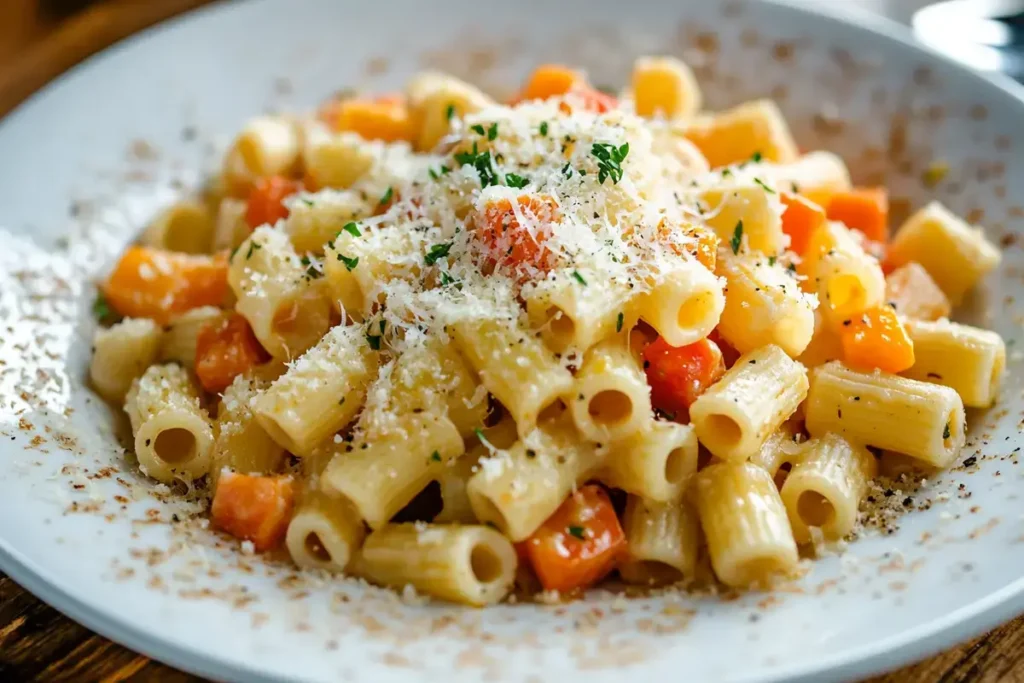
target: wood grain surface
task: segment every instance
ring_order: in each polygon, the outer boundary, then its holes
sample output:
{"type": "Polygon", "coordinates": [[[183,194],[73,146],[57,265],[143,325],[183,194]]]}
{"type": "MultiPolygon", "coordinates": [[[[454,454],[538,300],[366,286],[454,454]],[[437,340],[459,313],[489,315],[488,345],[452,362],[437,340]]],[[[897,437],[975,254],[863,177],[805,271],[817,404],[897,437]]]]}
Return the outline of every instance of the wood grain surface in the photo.
{"type": "MultiPolygon", "coordinates": [[[[161,20],[210,0],[103,0],[66,20],[42,9],[36,0],[0,0],[0,117],[44,84],[75,64],[116,41],[161,20]]],[[[74,681],[183,683],[202,680],[141,656],[89,631],[33,597],[9,578],[0,573],[0,681],[74,681]]],[[[872,680],[871,683],[983,683],[1024,682],[1024,616],[980,638],[909,667],[872,680]]]]}

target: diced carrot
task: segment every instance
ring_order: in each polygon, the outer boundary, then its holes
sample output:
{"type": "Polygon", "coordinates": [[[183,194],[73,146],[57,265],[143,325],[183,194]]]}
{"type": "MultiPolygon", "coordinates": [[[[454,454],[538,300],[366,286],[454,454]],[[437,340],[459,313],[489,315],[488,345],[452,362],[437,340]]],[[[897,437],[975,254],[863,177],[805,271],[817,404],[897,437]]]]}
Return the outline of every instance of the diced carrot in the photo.
{"type": "Polygon", "coordinates": [[[718,347],[721,353],[726,369],[731,368],[741,354],[727,342],[722,337],[716,326],[709,334],[707,339],[718,347]]]}
{"type": "MultiPolygon", "coordinates": [[[[618,107],[618,99],[612,95],[601,91],[585,83],[580,83],[569,92],[582,100],[584,110],[599,113],[605,113],[618,107]]],[[[560,103],[560,110],[568,114],[572,113],[572,107],[566,102],[560,103]]]]}
{"type": "Polygon", "coordinates": [[[364,99],[352,99],[341,103],[338,109],[337,129],[341,131],[351,131],[368,140],[379,140],[390,142],[413,140],[417,132],[409,108],[401,97],[385,96],[370,100],[364,99]]]}
{"type": "Polygon", "coordinates": [[[337,97],[333,97],[322,104],[316,109],[316,118],[320,121],[327,125],[333,130],[337,131],[341,115],[342,105],[348,100],[337,97]]]}
{"type": "Polygon", "coordinates": [[[224,469],[219,477],[211,508],[211,516],[214,526],[242,540],[251,541],[259,553],[276,547],[284,538],[294,505],[295,493],[294,479],[290,476],[278,475],[252,475],[240,474],[224,469]]]}
{"type": "Polygon", "coordinates": [[[258,180],[249,194],[246,215],[246,220],[249,226],[254,229],[264,224],[273,224],[288,217],[289,212],[283,203],[284,199],[303,190],[303,183],[280,176],[272,176],[258,180]]]}
{"type": "Polygon", "coordinates": [[[913,366],[915,359],[913,344],[906,330],[891,307],[887,305],[881,305],[843,323],[840,332],[844,361],[850,366],[862,369],[870,369],[877,368],[888,373],[899,373],[913,366]]]}
{"type": "Polygon", "coordinates": [[[150,318],[163,325],[176,315],[196,307],[221,305],[227,293],[227,254],[207,255],[192,255],[133,245],[126,250],[112,273],[101,287],[108,303],[118,314],[131,317],[150,318]]]}
{"type": "Polygon", "coordinates": [[[574,492],[523,544],[532,566],[545,590],[553,590],[566,593],[584,589],[596,583],[612,570],[626,549],[625,536],[608,495],[598,485],[587,485],[574,492]]]}
{"type": "Polygon", "coordinates": [[[858,230],[870,240],[881,242],[888,242],[888,193],[884,187],[872,187],[870,188],[855,188],[851,190],[835,193],[830,196],[826,210],[829,219],[843,222],[847,227],[858,230]]]}
{"type": "Polygon", "coordinates": [[[234,313],[228,319],[209,322],[200,327],[197,337],[196,354],[194,365],[196,374],[204,388],[209,392],[220,393],[230,385],[236,376],[268,360],[269,356],[259,343],[248,322],[242,315],[234,313]]]}
{"type": "Polygon", "coordinates": [[[474,221],[476,234],[492,253],[496,263],[514,266],[526,263],[541,268],[546,266],[543,251],[543,244],[550,232],[551,225],[560,219],[560,212],[555,199],[548,195],[521,195],[517,200],[519,212],[533,230],[521,225],[510,200],[502,199],[488,202],[482,212],[474,221]]]}
{"type": "Polygon", "coordinates": [[[821,207],[809,200],[797,194],[782,192],[779,197],[786,208],[782,215],[782,229],[790,238],[790,250],[802,255],[805,251],[815,230],[826,221],[826,213],[821,207]]]}
{"type": "Polygon", "coordinates": [[[654,407],[672,416],[684,414],[698,397],[724,374],[725,368],[721,349],[707,338],[683,347],[672,347],[660,336],[655,342],[646,347],[643,354],[645,371],[654,407]]]}
{"type": "Polygon", "coordinates": [[[536,68],[527,81],[523,88],[513,99],[511,104],[532,100],[543,100],[566,94],[579,83],[585,82],[582,74],[578,71],[562,65],[552,64],[546,64],[536,68]]]}

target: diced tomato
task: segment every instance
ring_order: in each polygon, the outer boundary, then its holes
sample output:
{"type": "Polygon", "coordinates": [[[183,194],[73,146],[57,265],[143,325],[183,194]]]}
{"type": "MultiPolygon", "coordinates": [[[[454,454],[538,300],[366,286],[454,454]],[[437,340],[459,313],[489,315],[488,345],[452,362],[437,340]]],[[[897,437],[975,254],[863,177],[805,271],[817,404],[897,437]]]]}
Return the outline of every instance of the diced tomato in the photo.
{"type": "Polygon", "coordinates": [[[228,291],[227,278],[227,254],[193,255],[133,245],[125,251],[114,270],[101,288],[109,305],[119,314],[132,317],[149,318],[163,325],[177,315],[191,309],[203,306],[218,306],[222,304],[228,291]]]}
{"type": "Polygon", "coordinates": [[[644,365],[654,407],[670,415],[684,414],[698,397],[724,374],[725,367],[721,351],[715,343],[706,339],[681,347],[673,347],[660,337],[643,351],[644,365]]]}
{"type": "Polygon", "coordinates": [[[502,199],[488,202],[482,212],[477,215],[474,222],[476,235],[487,247],[498,264],[514,266],[527,263],[540,268],[545,267],[543,243],[550,234],[552,224],[560,220],[560,212],[556,201],[548,195],[521,195],[517,200],[519,212],[533,231],[521,225],[510,200],[502,199]]]}
{"type": "Polygon", "coordinates": [[[283,203],[284,199],[303,190],[303,183],[280,176],[272,176],[258,180],[249,195],[246,216],[247,224],[253,229],[265,224],[273,224],[288,217],[289,212],[283,203]]]}
{"type": "Polygon", "coordinates": [[[899,373],[912,367],[915,361],[913,342],[891,306],[881,305],[847,321],[843,321],[840,331],[844,360],[850,366],[862,369],[872,369],[877,368],[888,373],[899,373]]]}
{"type": "Polygon", "coordinates": [[[596,583],[613,569],[626,550],[626,539],[609,497],[599,485],[587,485],[576,491],[521,545],[544,589],[567,593],[584,589],[596,583]]]}
{"type": "Polygon", "coordinates": [[[235,313],[227,319],[208,323],[200,328],[197,338],[195,365],[195,371],[203,387],[209,392],[220,393],[232,383],[236,376],[269,360],[269,356],[257,340],[248,322],[242,315],[235,313]]]}
{"type": "Polygon", "coordinates": [[[254,475],[240,474],[224,469],[219,477],[211,508],[211,516],[214,526],[242,540],[252,541],[257,552],[269,550],[280,544],[286,533],[294,505],[295,493],[294,479],[290,476],[278,475],[254,475]]]}
{"type": "Polygon", "coordinates": [[[797,194],[782,192],[779,197],[786,207],[782,215],[782,229],[791,239],[789,249],[801,255],[806,251],[812,235],[826,220],[826,213],[820,206],[797,194]]]}

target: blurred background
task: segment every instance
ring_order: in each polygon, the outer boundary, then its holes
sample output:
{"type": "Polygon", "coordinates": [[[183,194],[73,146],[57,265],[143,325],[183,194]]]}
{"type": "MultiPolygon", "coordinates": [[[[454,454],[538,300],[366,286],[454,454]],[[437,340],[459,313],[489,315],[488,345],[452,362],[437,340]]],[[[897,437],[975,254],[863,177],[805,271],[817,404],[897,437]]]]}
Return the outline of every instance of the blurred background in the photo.
{"type": "MultiPolygon", "coordinates": [[[[0,117],[46,83],[86,57],[123,38],[171,16],[208,3],[213,0],[0,0],[0,117]]],[[[852,10],[879,14],[914,28],[921,41],[979,70],[1005,73],[1024,81],[1024,0],[790,0],[796,2],[837,6],[852,10]]]]}

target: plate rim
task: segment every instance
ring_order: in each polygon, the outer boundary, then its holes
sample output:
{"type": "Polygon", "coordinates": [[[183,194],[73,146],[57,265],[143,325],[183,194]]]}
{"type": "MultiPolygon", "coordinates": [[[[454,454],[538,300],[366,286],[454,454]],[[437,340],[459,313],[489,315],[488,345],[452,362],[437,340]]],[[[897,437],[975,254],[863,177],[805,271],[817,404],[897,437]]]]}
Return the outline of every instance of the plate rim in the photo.
{"type": "MultiPolygon", "coordinates": [[[[782,681],[838,681],[871,676],[911,664],[976,637],[1024,613],[1024,576],[983,597],[931,621],[907,629],[895,636],[762,676],[747,676],[735,680],[767,682],[782,681]]],[[[45,567],[37,566],[0,536],[0,570],[36,598],[99,635],[172,668],[216,680],[269,682],[306,680],[302,677],[272,675],[241,662],[178,643],[136,626],[117,613],[92,606],[52,578],[45,567]]],[[[981,80],[1024,107],[1024,86],[1000,74],[975,71],[914,38],[912,30],[886,17],[834,3],[809,3],[799,0],[755,0],[784,11],[820,17],[846,28],[862,29],[888,39],[970,77],[981,80]]],[[[193,8],[118,40],[58,75],[0,118],[0,126],[31,107],[52,88],[132,45],[206,14],[231,11],[239,0],[216,0],[206,5],[193,8]]]]}

